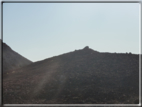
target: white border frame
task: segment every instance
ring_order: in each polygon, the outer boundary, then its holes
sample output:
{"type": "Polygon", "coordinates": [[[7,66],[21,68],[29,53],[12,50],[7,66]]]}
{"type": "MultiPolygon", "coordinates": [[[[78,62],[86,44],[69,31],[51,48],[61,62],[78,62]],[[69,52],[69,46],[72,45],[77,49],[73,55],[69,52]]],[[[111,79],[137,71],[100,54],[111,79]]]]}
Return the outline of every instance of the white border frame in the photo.
{"type": "MultiPolygon", "coordinates": [[[[139,43],[139,104],[4,104],[0,104],[2,106],[141,106],[141,79],[141,62],[142,46],[141,48],[142,44],[141,40],[142,38],[142,34],[141,36],[142,32],[141,30],[142,26],[141,28],[142,23],[141,19],[142,15],[141,8],[142,10],[141,4],[142,6],[142,1],[140,0],[92,0],[86,1],[88,0],[84,1],[86,0],[80,1],[82,0],[77,1],[73,0],[69,1],[62,0],[64,1],[55,0],[49,1],[50,0],[46,1],[47,0],[39,1],[41,0],[37,1],[35,0],[27,1],[29,0],[22,1],[24,0],[17,0],[13,1],[9,0],[11,1],[1,1],[1,40],[3,36],[3,7],[3,3],[139,3],[140,5],[140,14],[139,23],[140,21],[139,28],[139,40],[140,38],[139,43]]],[[[0,98],[1,96],[0,100],[3,101],[1,100],[2,98],[2,90],[0,93],[0,98]]],[[[0,75],[0,76],[2,79],[2,75],[0,75]]]]}

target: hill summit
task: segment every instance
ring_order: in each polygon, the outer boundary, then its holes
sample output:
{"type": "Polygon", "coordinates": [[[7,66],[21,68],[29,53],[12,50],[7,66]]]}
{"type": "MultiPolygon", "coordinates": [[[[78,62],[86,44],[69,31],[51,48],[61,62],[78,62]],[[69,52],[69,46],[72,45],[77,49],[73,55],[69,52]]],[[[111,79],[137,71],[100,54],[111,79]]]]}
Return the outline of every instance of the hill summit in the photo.
{"type": "Polygon", "coordinates": [[[89,49],[89,46],[85,46],[87,47],[84,47],[84,49],[89,49]]]}

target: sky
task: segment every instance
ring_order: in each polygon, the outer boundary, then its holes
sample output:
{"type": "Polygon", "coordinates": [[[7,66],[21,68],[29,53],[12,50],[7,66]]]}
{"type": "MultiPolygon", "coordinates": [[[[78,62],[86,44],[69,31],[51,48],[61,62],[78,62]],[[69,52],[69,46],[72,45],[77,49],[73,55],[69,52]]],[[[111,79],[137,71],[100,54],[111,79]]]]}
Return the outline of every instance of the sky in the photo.
{"type": "Polygon", "coordinates": [[[96,51],[102,52],[119,53],[123,53],[130,52],[136,54],[140,53],[139,45],[140,45],[139,23],[140,25],[140,4],[138,3],[3,3],[3,41],[12,48],[12,49],[28,59],[35,62],[41,60],[51,57],[70,52],[75,50],[82,49],[86,46],[96,51]]]}

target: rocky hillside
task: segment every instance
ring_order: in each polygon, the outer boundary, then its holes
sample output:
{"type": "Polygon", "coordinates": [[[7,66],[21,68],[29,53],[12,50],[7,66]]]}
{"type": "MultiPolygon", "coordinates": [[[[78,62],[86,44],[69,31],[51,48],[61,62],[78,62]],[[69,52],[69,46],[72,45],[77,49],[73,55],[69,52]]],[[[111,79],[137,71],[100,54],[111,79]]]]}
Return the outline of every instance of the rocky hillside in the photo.
{"type": "Polygon", "coordinates": [[[85,49],[78,50],[72,51],[74,52],[67,53],[40,61],[34,63],[20,69],[18,69],[14,72],[9,70],[9,75],[6,76],[3,81],[3,103],[6,104],[36,104],[95,104],[131,104],[138,103],[139,87],[139,56],[134,54],[116,53],[104,53],[98,52],[93,50],[88,47],[83,48],[85,49]]]}
{"type": "Polygon", "coordinates": [[[16,69],[27,65],[31,64],[32,62],[19,54],[11,49],[7,44],[3,43],[2,44],[2,52],[3,58],[2,56],[3,60],[2,58],[3,64],[3,73],[6,73],[7,71],[16,69]]]}

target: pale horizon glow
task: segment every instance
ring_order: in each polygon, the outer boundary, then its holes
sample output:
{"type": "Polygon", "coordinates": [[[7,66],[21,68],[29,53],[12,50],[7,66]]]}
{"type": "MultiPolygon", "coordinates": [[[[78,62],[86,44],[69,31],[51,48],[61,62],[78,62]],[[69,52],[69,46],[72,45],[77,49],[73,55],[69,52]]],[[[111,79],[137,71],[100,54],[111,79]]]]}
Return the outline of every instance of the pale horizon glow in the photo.
{"type": "Polygon", "coordinates": [[[140,27],[139,29],[140,18],[139,14],[140,12],[139,8],[140,4],[138,3],[3,3],[3,42],[10,46],[12,49],[31,61],[38,61],[65,53],[80,49],[82,49],[86,46],[88,46],[92,49],[101,52],[119,53],[123,53],[130,52],[134,54],[139,54],[140,52],[139,46],[140,42],[139,37],[140,27]]]}

